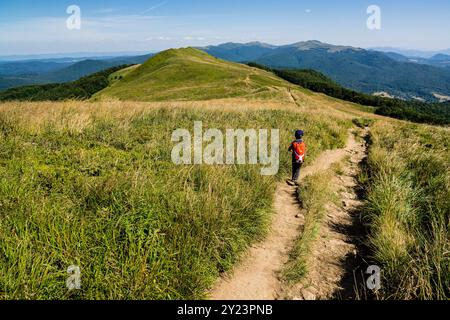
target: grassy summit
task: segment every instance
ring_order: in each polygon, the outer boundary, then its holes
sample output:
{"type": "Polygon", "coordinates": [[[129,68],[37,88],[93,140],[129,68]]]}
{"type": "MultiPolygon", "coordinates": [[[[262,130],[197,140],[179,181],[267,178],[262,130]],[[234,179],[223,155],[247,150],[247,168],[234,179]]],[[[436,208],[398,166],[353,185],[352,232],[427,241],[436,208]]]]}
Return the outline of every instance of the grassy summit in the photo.
{"type": "Polygon", "coordinates": [[[284,97],[287,89],[295,86],[268,72],[243,65],[224,61],[213,57],[199,50],[192,48],[172,49],[162,52],[136,68],[126,70],[129,72],[120,72],[112,76],[113,80],[111,85],[95,95],[94,100],[109,98],[116,98],[122,100],[145,101],[181,100],[205,100],[238,97],[258,97],[262,98],[271,97],[277,97],[281,92],[284,97]]]}

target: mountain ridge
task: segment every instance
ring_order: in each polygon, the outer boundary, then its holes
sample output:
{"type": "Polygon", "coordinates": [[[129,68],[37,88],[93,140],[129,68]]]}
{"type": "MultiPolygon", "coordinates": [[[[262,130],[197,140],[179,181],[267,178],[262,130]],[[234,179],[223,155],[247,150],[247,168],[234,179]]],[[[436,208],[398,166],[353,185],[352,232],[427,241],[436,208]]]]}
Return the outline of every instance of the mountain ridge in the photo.
{"type": "Polygon", "coordinates": [[[200,48],[206,52],[221,59],[237,62],[253,62],[274,68],[305,69],[313,69],[323,73],[343,86],[369,94],[377,92],[385,92],[403,99],[412,99],[419,98],[433,102],[437,100],[432,93],[438,93],[445,96],[450,96],[450,69],[429,65],[413,63],[404,59],[400,61],[385,53],[348,46],[333,45],[314,40],[310,40],[287,45],[258,48],[257,43],[240,45],[234,42],[231,50],[228,46],[212,46],[200,48]],[[241,50],[245,53],[240,54],[241,50]]]}
{"type": "Polygon", "coordinates": [[[214,57],[200,50],[193,48],[182,48],[180,49],[170,49],[155,55],[141,65],[134,68],[128,72],[114,74],[110,76],[115,79],[111,85],[94,95],[93,100],[112,99],[139,101],[185,101],[218,99],[239,97],[244,98],[274,96],[288,98],[287,88],[295,88],[296,86],[266,71],[240,64],[222,60],[214,57]]]}

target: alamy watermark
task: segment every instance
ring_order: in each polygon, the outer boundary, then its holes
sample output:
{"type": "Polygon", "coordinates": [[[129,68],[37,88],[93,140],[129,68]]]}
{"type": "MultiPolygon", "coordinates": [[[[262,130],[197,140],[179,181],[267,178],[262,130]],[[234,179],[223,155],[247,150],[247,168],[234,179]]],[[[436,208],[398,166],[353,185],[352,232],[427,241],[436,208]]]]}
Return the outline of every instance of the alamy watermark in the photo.
{"type": "Polygon", "coordinates": [[[203,130],[203,123],[195,120],[193,137],[188,129],[178,129],[173,132],[172,137],[172,142],[178,143],[172,148],[171,158],[174,164],[181,165],[199,164],[216,165],[230,165],[237,164],[241,165],[245,164],[262,165],[261,171],[261,175],[276,175],[279,170],[279,129],[270,129],[270,143],[269,140],[269,129],[226,129],[224,132],[218,129],[211,129],[203,130]]]}
{"type": "Polygon", "coordinates": [[[381,288],[381,269],[379,266],[373,265],[369,266],[365,273],[370,275],[367,280],[366,283],[368,289],[374,291],[380,290],[381,288]]]}
{"type": "Polygon", "coordinates": [[[75,5],[71,5],[67,7],[66,12],[66,13],[71,15],[66,19],[66,25],[69,30],[80,30],[81,28],[81,10],[79,6],[75,5]]]}
{"type": "Polygon", "coordinates": [[[66,281],[66,285],[69,290],[77,290],[81,289],[81,271],[79,266],[76,265],[72,265],[68,267],[67,272],[69,275],[66,281]]]}
{"type": "Polygon", "coordinates": [[[377,5],[370,5],[367,9],[367,14],[369,14],[370,15],[367,20],[366,24],[368,29],[371,30],[381,30],[381,8],[377,5]]]}

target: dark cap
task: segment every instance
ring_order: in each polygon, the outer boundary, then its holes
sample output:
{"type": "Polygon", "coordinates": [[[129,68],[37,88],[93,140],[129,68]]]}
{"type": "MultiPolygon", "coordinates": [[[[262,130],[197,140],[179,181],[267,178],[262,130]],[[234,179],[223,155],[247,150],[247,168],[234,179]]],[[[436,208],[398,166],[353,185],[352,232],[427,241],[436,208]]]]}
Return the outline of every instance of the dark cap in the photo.
{"type": "Polygon", "coordinates": [[[295,132],[295,136],[298,140],[299,139],[304,136],[304,131],[302,130],[298,130],[295,132]]]}

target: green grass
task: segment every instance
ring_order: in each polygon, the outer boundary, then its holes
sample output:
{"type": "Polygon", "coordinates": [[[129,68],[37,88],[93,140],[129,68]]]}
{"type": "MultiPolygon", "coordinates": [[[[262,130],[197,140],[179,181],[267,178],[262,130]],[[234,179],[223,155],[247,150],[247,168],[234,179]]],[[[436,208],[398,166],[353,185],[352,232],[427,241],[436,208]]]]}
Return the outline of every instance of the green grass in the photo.
{"type": "Polygon", "coordinates": [[[352,121],[355,125],[361,128],[366,128],[371,126],[374,122],[374,120],[369,118],[354,118],[352,121]]]}
{"type": "Polygon", "coordinates": [[[230,268],[249,245],[264,235],[271,212],[275,182],[288,172],[290,159],[288,152],[281,154],[281,171],[277,177],[262,177],[257,166],[175,166],[170,160],[172,131],[177,128],[192,129],[194,120],[202,120],[205,128],[280,128],[282,145],[288,147],[294,128],[303,127],[308,134],[309,152],[311,160],[325,149],[344,146],[350,121],[338,120],[326,116],[277,110],[243,111],[211,111],[169,107],[132,109],[131,104],[105,108],[95,104],[72,102],[53,104],[9,104],[0,108],[0,285],[0,299],[201,299],[221,272],[230,268]],[[68,265],[81,266],[82,290],[68,291],[65,285],[68,265]]]}
{"type": "Polygon", "coordinates": [[[450,141],[448,129],[408,124],[377,122],[372,127],[371,139],[372,143],[369,154],[368,165],[362,180],[367,190],[367,203],[365,212],[371,224],[369,244],[372,249],[374,261],[382,267],[382,289],[378,296],[384,299],[450,299],[450,224],[449,220],[450,206],[450,155],[449,151],[450,141]]]}
{"type": "Polygon", "coordinates": [[[109,85],[111,85],[116,82],[122,80],[123,78],[124,77],[133,71],[141,65],[136,64],[125,68],[123,68],[113,73],[108,77],[109,83],[109,85]]]}
{"type": "Polygon", "coordinates": [[[276,88],[282,88],[285,92],[287,88],[294,88],[293,85],[268,72],[236,63],[227,62],[213,57],[199,50],[191,48],[173,49],[165,51],[151,58],[143,64],[129,72],[118,74],[122,79],[115,80],[111,85],[94,96],[94,100],[113,98],[132,101],[156,101],[179,100],[189,101],[206,100],[239,97],[265,97],[269,96],[276,97],[280,95],[276,88]]]}

